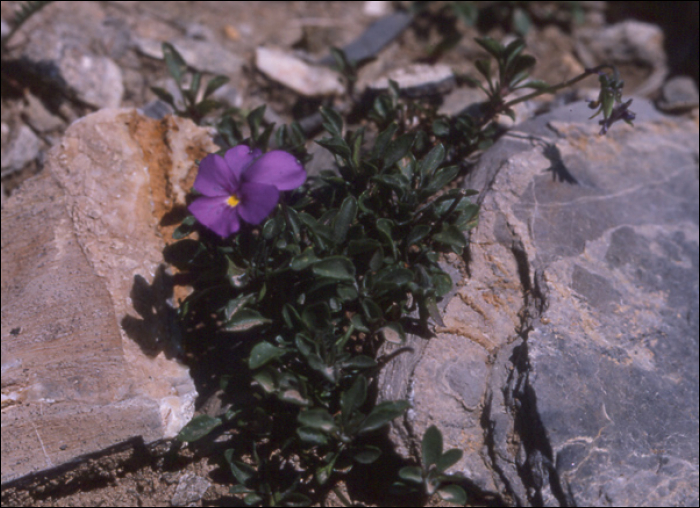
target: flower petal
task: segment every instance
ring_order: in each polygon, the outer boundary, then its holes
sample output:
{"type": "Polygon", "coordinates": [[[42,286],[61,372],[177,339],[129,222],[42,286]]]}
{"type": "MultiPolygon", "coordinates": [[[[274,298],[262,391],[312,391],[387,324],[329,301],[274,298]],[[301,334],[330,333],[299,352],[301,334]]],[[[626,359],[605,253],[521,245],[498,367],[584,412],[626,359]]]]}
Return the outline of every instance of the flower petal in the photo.
{"type": "Polygon", "coordinates": [[[240,181],[241,176],[250,165],[263,154],[259,149],[252,150],[246,145],[239,145],[230,149],[225,153],[224,158],[230,169],[240,181]]]}
{"type": "Polygon", "coordinates": [[[199,170],[193,186],[195,190],[206,196],[211,197],[229,196],[237,191],[239,184],[239,178],[230,169],[224,158],[216,154],[209,154],[199,163],[199,170]]]}
{"type": "Polygon", "coordinates": [[[270,214],[276,205],[279,199],[279,192],[275,186],[258,183],[247,182],[243,182],[239,191],[240,203],[236,208],[242,219],[251,224],[259,224],[270,214]]]}
{"type": "Polygon", "coordinates": [[[253,164],[244,171],[241,178],[242,181],[274,185],[278,190],[282,191],[294,189],[302,185],[306,179],[306,173],[301,163],[291,154],[280,150],[276,150],[267,153],[258,158],[253,164]]]}
{"type": "Polygon", "coordinates": [[[228,195],[224,197],[199,197],[190,204],[188,208],[199,222],[223,238],[225,238],[236,232],[240,229],[240,223],[238,207],[232,207],[227,204],[228,195]]]}

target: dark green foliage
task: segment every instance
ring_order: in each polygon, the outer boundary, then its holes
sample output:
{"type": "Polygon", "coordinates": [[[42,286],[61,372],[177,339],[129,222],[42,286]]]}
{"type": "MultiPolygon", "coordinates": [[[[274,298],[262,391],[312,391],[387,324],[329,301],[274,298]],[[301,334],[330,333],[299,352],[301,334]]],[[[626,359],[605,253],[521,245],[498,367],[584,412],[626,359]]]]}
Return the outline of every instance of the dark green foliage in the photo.
{"type": "Polygon", "coordinates": [[[216,76],[209,81],[200,97],[202,74],[198,72],[189,72],[187,64],[177,50],[169,43],[163,41],[162,46],[163,56],[169,73],[175,82],[181,94],[183,103],[181,108],[173,96],[163,88],[151,87],[152,91],[163,101],[172,106],[177,115],[187,117],[198,123],[208,114],[221,107],[220,103],[209,97],[229,80],[226,76],[216,76]],[[186,76],[190,78],[189,86],[185,87],[186,76]]]}
{"type": "MultiPolygon", "coordinates": [[[[373,464],[382,452],[372,441],[374,435],[409,408],[407,401],[391,401],[375,404],[370,387],[380,366],[375,358],[384,341],[403,344],[408,328],[430,335],[429,320],[442,325],[437,302],[450,291],[453,282],[438,264],[442,252],[462,253],[467,241],[465,233],[477,224],[479,209],[469,198],[476,193],[454,184],[463,172],[464,157],[489,145],[498,131],[493,121],[501,112],[514,117],[512,105],[543,93],[550,93],[599,72],[605,126],[634,114],[619,106],[612,111],[610,104],[620,102],[622,81],[592,68],[573,80],[554,86],[526,80],[535,58],[522,54],[525,45],[520,38],[505,46],[489,38],[476,39],[491,58],[475,63],[486,84],[475,83],[488,95],[479,112],[450,117],[438,115],[434,106],[402,98],[398,85],[390,80],[388,93],[375,97],[366,113],[371,122],[355,130],[347,129],[342,115],[329,107],[320,108],[326,136],[316,142],[333,155],[336,167],[323,170],[301,188],[285,194],[272,214],[259,226],[244,225],[237,234],[223,241],[187,217],[172,236],[180,241],[165,248],[165,259],[189,276],[194,290],[179,306],[179,315],[189,348],[225,343],[237,352],[229,367],[236,377],[235,386],[222,378],[222,385],[240,401],[221,418],[197,417],[179,434],[182,441],[196,441],[215,429],[231,432],[231,448],[224,455],[237,484],[230,492],[242,494],[247,505],[306,506],[317,488],[332,487],[335,476],[349,473],[356,464],[373,464]],[[522,87],[536,90],[532,94],[506,103],[505,96],[522,87]],[[196,231],[199,239],[187,238],[196,231]]],[[[457,476],[444,473],[462,457],[460,449],[443,452],[442,433],[432,426],[423,437],[421,465],[401,468],[395,488],[464,504],[467,498],[457,476]]],[[[219,133],[229,145],[243,144],[265,150],[272,137],[274,125],[264,125],[264,105],[245,117],[251,135],[244,139],[236,114],[225,114],[218,125],[219,133]]],[[[306,137],[298,124],[278,128],[274,137],[276,146],[307,162],[306,137]]],[[[195,75],[183,96],[190,106],[179,113],[200,119],[204,110],[194,103],[202,77],[195,75]]],[[[163,45],[168,70],[179,83],[187,67],[173,47],[163,45]]],[[[357,68],[338,50],[332,51],[351,88],[357,68]]],[[[215,77],[206,88],[205,97],[224,81],[215,77]]],[[[173,99],[161,91],[153,90],[166,100],[173,99]]]]}
{"type": "Polygon", "coordinates": [[[466,492],[457,483],[464,479],[459,474],[446,474],[445,471],[459,461],[462,456],[462,451],[458,449],[452,449],[443,453],[443,442],[442,435],[437,427],[431,426],[426,431],[422,440],[421,453],[421,466],[406,466],[399,471],[400,480],[394,484],[394,488],[397,492],[405,494],[414,491],[431,496],[436,493],[444,500],[464,506],[467,500],[466,492]]]}

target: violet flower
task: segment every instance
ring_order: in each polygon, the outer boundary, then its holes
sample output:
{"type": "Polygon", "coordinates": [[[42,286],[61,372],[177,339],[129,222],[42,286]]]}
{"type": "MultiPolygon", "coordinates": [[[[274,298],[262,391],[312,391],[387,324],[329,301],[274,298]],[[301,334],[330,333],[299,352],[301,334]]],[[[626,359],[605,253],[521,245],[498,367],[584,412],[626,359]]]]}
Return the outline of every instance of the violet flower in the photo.
{"type": "Polygon", "coordinates": [[[609,117],[599,121],[599,125],[603,125],[599,135],[605,135],[610,126],[617,121],[622,120],[631,125],[636,116],[634,112],[628,110],[628,108],[632,102],[632,99],[629,100],[614,107],[609,117]]]}
{"type": "Polygon", "coordinates": [[[306,180],[306,173],[301,163],[292,154],[279,150],[272,151],[263,155],[259,149],[251,150],[247,145],[239,145],[225,152],[224,158],[216,154],[209,154],[200,162],[198,174],[193,187],[203,195],[191,203],[188,208],[198,221],[223,238],[239,231],[242,220],[251,224],[259,224],[270,214],[278,202],[280,191],[291,190],[300,187],[306,180]]]}

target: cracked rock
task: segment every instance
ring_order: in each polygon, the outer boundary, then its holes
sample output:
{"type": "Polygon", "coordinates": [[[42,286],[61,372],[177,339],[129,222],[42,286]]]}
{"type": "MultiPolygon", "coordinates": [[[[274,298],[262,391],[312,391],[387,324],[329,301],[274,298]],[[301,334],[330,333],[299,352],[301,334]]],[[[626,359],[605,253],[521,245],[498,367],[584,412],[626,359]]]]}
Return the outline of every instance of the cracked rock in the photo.
{"type": "Polygon", "coordinates": [[[416,456],[424,431],[433,423],[443,431],[445,449],[460,448],[465,456],[450,470],[462,472],[475,488],[513,505],[572,506],[692,505],[697,502],[698,480],[698,241],[698,127],[695,121],[661,115],[647,100],[635,98],[636,127],[617,125],[605,136],[600,137],[584,103],[570,104],[519,125],[487,151],[464,185],[480,191],[481,215],[469,247],[468,276],[460,281],[455,296],[446,305],[444,324],[432,339],[409,337],[414,353],[400,355],[383,369],[379,381],[380,400],[409,399],[413,406],[406,418],[395,420],[389,433],[401,455],[416,456]]]}

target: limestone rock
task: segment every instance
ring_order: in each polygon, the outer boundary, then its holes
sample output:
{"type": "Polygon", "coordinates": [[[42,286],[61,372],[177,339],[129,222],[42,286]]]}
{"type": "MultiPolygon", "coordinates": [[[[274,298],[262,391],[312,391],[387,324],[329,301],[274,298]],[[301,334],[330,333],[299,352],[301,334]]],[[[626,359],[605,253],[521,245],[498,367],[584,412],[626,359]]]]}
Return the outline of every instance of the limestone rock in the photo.
{"type": "Polygon", "coordinates": [[[271,48],[259,47],[256,51],[255,57],[257,69],[273,80],[290,88],[301,95],[308,96],[314,96],[342,94],[344,90],[337,73],[325,67],[311,65],[296,57],[281,50],[271,48]]]}
{"type": "Polygon", "coordinates": [[[174,228],[168,218],[183,211],[185,192],[196,178],[195,160],[216,149],[209,132],[184,119],[169,117],[156,122],[128,109],[99,110],[71,125],[61,142],[49,152],[45,169],[10,197],[2,211],[2,483],[67,463],[137,438],[149,443],[174,436],[193,415],[196,391],[187,368],[177,361],[178,341],[172,325],[173,311],[165,302],[173,293],[162,264],[162,251],[174,228]]]}
{"type": "Polygon", "coordinates": [[[635,99],[631,109],[638,113],[634,128],[616,123],[607,135],[600,137],[584,103],[570,104],[518,126],[486,152],[464,186],[480,190],[481,216],[467,255],[469,276],[460,281],[456,296],[447,303],[443,327],[433,339],[409,338],[415,353],[400,355],[383,369],[379,382],[380,400],[408,399],[414,405],[403,421],[395,421],[390,434],[404,456],[420,449],[420,439],[429,425],[436,424],[444,433],[445,449],[462,448],[465,456],[451,471],[460,471],[477,487],[515,505],[576,506],[692,505],[697,503],[698,479],[698,222],[698,122],[663,116],[642,99],[635,99]]]}

